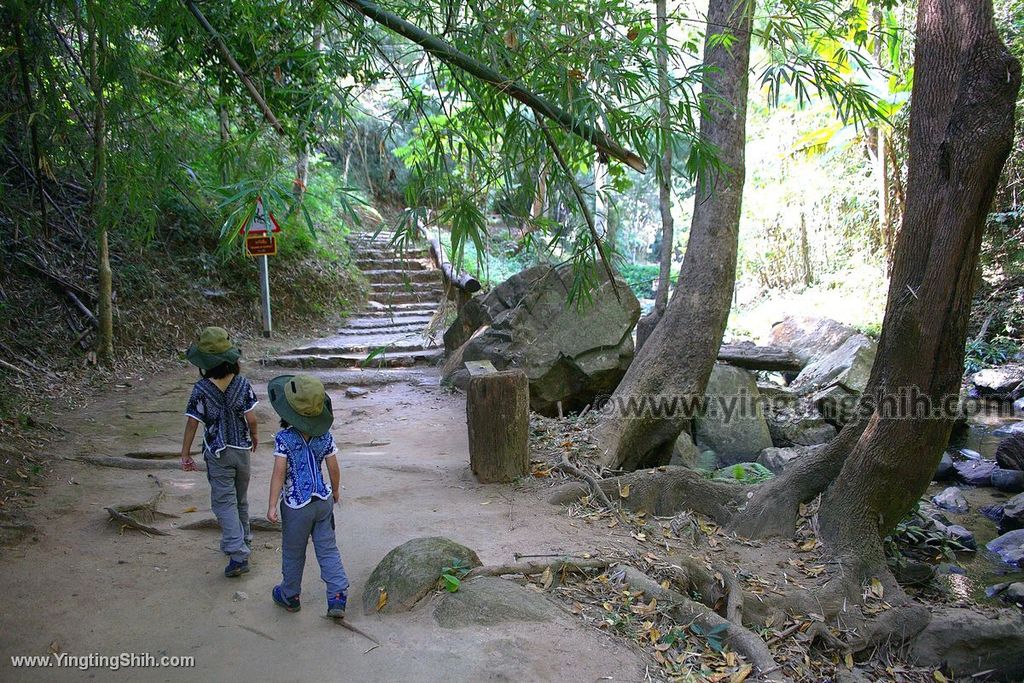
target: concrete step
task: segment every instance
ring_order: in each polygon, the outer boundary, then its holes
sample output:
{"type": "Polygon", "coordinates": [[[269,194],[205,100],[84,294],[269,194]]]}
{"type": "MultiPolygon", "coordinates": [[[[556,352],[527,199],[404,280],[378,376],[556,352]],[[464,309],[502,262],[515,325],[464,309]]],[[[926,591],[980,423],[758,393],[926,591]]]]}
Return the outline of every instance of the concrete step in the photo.
{"type": "Polygon", "coordinates": [[[350,331],[412,327],[423,327],[431,321],[433,314],[400,314],[392,316],[370,316],[347,319],[344,328],[339,328],[338,333],[346,333],[350,331]]]}
{"type": "Polygon", "coordinates": [[[396,249],[377,247],[364,247],[354,246],[355,253],[358,260],[395,259],[403,259],[428,261],[430,255],[426,249],[416,248],[410,249],[400,253],[396,249]]]}
{"type": "Polygon", "coordinates": [[[443,286],[439,279],[435,281],[425,282],[371,282],[371,292],[376,293],[401,293],[410,292],[434,295],[440,297],[443,293],[443,286]]]}
{"type": "MultiPolygon", "coordinates": [[[[395,383],[405,383],[420,386],[438,386],[439,378],[435,368],[422,365],[418,367],[387,368],[366,368],[350,367],[314,369],[307,370],[322,381],[327,391],[334,391],[353,386],[371,388],[376,388],[395,383]]],[[[281,366],[266,365],[248,369],[246,375],[264,382],[281,373],[281,366]]],[[[334,406],[338,405],[336,396],[334,406]]]]}
{"type": "Polygon", "coordinates": [[[290,368],[305,368],[309,369],[322,368],[367,367],[408,367],[416,365],[435,365],[442,359],[443,349],[432,349],[383,352],[368,360],[369,354],[361,353],[321,354],[288,354],[263,360],[262,365],[290,368]]]}
{"type": "Polygon", "coordinates": [[[368,259],[357,259],[356,264],[358,268],[364,272],[377,269],[397,269],[409,271],[418,271],[426,269],[427,265],[424,261],[411,259],[391,258],[387,258],[375,259],[372,258],[368,259]]]}
{"type": "Polygon", "coordinates": [[[438,292],[413,292],[396,291],[392,292],[375,292],[371,294],[369,303],[386,307],[407,304],[432,304],[436,306],[440,300],[442,295],[438,292]]]}
{"type": "Polygon", "coordinates": [[[394,283],[398,284],[413,283],[441,284],[442,280],[440,270],[419,270],[387,269],[382,268],[361,271],[371,283],[394,283]]]}
{"type": "Polygon", "coordinates": [[[427,342],[422,335],[418,334],[374,334],[352,335],[338,335],[317,340],[308,345],[292,349],[285,355],[334,355],[352,353],[361,353],[368,354],[377,349],[383,349],[389,352],[396,351],[420,351],[425,349],[427,342]]]}
{"type": "Polygon", "coordinates": [[[426,324],[398,325],[387,323],[372,327],[342,328],[336,331],[337,336],[349,338],[362,335],[395,335],[405,337],[421,335],[425,329],[426,324]]]}

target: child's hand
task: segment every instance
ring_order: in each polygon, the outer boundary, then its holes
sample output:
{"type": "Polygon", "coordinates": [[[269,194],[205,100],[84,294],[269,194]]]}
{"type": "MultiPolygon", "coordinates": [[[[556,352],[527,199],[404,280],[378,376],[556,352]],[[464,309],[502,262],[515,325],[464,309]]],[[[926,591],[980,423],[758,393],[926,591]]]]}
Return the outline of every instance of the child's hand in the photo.
{"type": "Polygon", "coordinates": [[[251,437],[251,452],[255,453],[257,449],[258,443],[258,438],[254,435],[252,436],[251,437]]]}
{"type": "Polygon", "coordinates": [[[336,488],[333,492],[333,499],[335,504],[341,503],[340,502],[340,491],[336,488]]]}
{"type": "Polygon", "coordinates": [[[278,523],[279,519],[279,515],[278,510],[276,506],[269,506],[267,513],[267,519],[272,523],[278,523]]]}
{"type": "Polygon", "coordinates": [[[180,459],[182,470],[187,472],[192,471],[197,471],[198,468],[193,458],[190,454],[183,454],[180,459]]]}

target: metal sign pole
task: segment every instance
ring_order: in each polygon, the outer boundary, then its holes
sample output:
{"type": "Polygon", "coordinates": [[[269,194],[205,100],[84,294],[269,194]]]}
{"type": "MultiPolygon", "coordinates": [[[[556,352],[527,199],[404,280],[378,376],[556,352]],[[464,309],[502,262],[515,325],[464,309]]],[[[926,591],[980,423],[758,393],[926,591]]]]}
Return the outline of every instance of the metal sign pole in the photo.
{"type": "Polygon", "coordinates": [[[272,320],[270,298],[269,269],[268,256],[262,255],[259,259],[260,278],[262,307],[263,336],[269,339],[272,335],[272,320]]]}

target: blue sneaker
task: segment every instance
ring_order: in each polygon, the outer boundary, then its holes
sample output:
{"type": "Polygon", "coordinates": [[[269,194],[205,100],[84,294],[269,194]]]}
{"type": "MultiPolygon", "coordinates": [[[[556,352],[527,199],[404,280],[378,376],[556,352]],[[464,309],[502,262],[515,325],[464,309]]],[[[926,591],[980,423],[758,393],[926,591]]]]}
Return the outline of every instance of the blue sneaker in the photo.
{"type": "Polygon", "coordinates": [[[281,586],[277,584],[272,591],[272,595],[274,602],[285,609],[290,612],[297,612],[301,609],[300,600],[298,595],[290,598],[284,596],[281,586]]]}
{"type": "Polygon", "coordinates": [[[236,561],[232,559],[224,570],[224,575],[229,578],[238,577],[250,571],[248,560],[236,561]]]}
{"type": "Polygon", "coordinates": [[[347,602],[347,594],[343,593],[338,593],[328,598],[328,605],[327,616],[333,618],[344,618],[347,602]]]}

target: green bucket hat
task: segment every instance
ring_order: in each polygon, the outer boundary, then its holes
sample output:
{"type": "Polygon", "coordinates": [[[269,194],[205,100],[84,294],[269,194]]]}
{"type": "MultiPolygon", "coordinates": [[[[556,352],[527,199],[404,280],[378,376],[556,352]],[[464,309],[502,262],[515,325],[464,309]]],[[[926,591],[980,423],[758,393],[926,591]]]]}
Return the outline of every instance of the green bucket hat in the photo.
{"type": "Polygon", "coordinates": [[[300,374],[277,376],[268,383],[268,394],[273,408],[283,419],[300,431],[312,437],[323,435],[329,431],[334,419],[331,401],[321,381],[312,375],[300,374]]]}
{"type": "Polygon", "coordinates": [[[241,355],[241,350],[232,345],[227,330],[221,327],[211,326],[205,328],[200,335],[198,342],[192,344],[186,352],[187,360],[203,370],[209,370],[223,363],[236,363],[241,355]]]}

